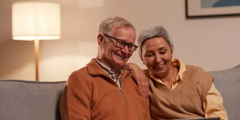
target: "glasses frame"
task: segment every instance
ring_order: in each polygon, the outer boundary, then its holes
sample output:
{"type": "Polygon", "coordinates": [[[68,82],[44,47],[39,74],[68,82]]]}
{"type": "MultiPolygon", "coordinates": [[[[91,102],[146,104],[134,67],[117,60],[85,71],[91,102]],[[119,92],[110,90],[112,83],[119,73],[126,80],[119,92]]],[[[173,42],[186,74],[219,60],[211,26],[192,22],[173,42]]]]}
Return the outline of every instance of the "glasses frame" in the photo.
{"type": "Polygon", "coordinates": [[[127,46],[129,51],[132,52],[137,51],[135,50],[139,47],[138,46],[132,43],[127,43],[126,41],[119,39],[118,39],[107,34],[104,34],[104,36],[109,37],[107,38],[116,40],[116,43],[114,43],[116,47],[123,49],[127,44],[127,46]],[[119,43],[120,40],[123,44],[124,42],[124,45],[123,46],[119,46],[118,42],[119,43]],[[133,45],[133,48],[129,48],[130,45],[133,45]]]}

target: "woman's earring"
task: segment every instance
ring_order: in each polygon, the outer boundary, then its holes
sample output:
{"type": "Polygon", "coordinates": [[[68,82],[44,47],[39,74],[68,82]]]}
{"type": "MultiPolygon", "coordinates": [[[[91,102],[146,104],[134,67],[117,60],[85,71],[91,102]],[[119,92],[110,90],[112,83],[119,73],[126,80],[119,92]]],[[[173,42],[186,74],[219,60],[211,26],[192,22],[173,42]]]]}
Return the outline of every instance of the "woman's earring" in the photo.
{"type": "Polygon", "coordinates": [[[143,64],[145,64],[144,61],[143,64]]]}

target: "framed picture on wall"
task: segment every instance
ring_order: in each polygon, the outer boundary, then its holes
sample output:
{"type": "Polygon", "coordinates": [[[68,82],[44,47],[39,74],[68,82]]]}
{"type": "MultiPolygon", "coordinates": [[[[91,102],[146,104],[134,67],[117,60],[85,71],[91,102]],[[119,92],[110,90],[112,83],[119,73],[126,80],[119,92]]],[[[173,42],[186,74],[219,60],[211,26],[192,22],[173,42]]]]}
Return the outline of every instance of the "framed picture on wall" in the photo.
{"type": "Polygon", "coordinates": [[[186,17],[189,18],[193,18],[208,17],[212,17],[229,16],[240,16],[240,0],[185,0],[186,6],[186,17]]]}

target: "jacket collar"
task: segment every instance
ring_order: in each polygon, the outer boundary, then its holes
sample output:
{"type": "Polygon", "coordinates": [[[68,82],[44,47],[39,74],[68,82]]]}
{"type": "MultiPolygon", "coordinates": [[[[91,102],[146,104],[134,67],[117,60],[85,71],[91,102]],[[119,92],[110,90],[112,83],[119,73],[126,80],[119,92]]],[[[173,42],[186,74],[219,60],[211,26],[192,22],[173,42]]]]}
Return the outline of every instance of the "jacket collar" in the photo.
{"type": "MultiPolygon", "coordinates": [[[[94,58],[92,59],[91,60],[86,66],[89,74],[95,76],[99,76],[97,75],[103,76],[101,75],[105,76],[109,76],[108,75],[103,69],[96,61],[94,58]]],[[[121,76],[121,78],[124,77],[130,73],[126,70],[124,70],[121,76]]]]}

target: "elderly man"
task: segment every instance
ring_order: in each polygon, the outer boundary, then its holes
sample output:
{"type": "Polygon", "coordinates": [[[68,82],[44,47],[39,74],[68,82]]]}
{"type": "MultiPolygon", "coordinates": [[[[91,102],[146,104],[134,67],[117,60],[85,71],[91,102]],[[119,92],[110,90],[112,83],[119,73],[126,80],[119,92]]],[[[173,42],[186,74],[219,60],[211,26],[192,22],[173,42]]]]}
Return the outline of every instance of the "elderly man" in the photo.
{"type": "Polygon", "coordinates": [[[138,47],[134,44],[136,35],[133,25],[122,17],[113,17],[105,19],[100,25],[99,32],[97,37],[98,45],[98,52],[97,57],[92,59],[86,66],[78,70],[73,72],[70,76],[68,80],[64,91],[61,97],[59,105],[62,120],[149,120],[151,119],[149,111],[149,102],[148,98],[143,96],[139,88],[132,78],[128,71],[126,71],[123,67],[128,60],[132,55],[137,48],[138,47]]]}

